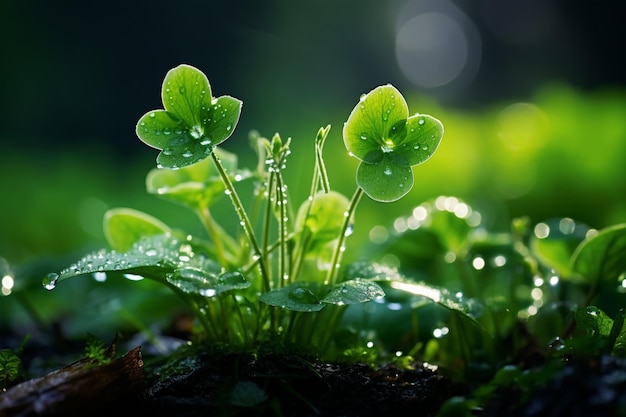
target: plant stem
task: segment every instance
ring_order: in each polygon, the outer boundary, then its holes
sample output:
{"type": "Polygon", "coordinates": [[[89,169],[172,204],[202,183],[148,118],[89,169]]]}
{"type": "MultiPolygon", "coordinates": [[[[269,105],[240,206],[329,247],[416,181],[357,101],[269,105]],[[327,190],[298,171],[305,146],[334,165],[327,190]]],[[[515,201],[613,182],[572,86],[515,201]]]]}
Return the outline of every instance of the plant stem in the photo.
{"type": "Polygon", "coordinates": [[[287,210],[288,199],[286,195],[285,186],[282,179],[282,176],[279,171],[276,176],[276,193],[277,203],[279,207],[278,236],[279,242],[278,265],[278,275],[279,287],[282,287],[289,280],[289,269],[287,265],[288,257],[288,227],[287,223],[288,219],[287,210]]]}
{"type": "MultiPolygon", "coordinates": [[[[253,257],[261,257],[262,254],[255,236],[254,231],[239,197],[229,177],[215,152],[212,152],[211,155],[213,160],[225,186],[227,193],[229,196],[242,225],[246,236],[253,250],[253,257]]],[[[264,291],[269,291],[271,287],[267,270],[266,264],[264,259],[259,259],[259,266],[263,282],[264,291]]]]}
{"type": "Polygon", "coordinates": [[[216,256],[219,264],[225,267],[229,264],[226,255],[224,243],[228,239],[230,249],[234,247],[232,242],[230,240],[230,236],[227,235],[224,230],[220,228],[213,218],[208,207],[204,207],[197,210],[198,215],[207,232],[213,241],[215,248],[216,256]]]}
{"type": "Polygon", "coordinates": [[[326,278],[325,283],[331,285],[335,283],[336,277],[343,252],[345,249],[345,241],[347,236],[347,232],[351,222],[352,217],[363,194],[363,188],[357,187],[353,196],[344,215],[344,221],[339,235],[337,241],[337,245],[333,254],[329,271],[326,278]]]}

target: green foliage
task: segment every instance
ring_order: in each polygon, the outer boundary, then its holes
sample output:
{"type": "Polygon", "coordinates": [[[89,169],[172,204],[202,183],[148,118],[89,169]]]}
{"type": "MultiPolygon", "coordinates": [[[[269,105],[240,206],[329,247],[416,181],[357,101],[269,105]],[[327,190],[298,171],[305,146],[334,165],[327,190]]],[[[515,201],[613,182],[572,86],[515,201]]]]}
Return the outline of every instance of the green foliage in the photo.
{"type": "Polygon", "coordinates": [[[106,365],[110,363],[113,359],[112,355],[110,350],[106,347],[104,342],[93,335],[88,334],[85,349],[85,358],[91,360],[97,365],[106,365]]]}
{"type": "Polygon", "coordinates": [[[25,376],[25,371],[20,357],[21,349],[16,350],[6,349],[0,349],[0,392],[5,390],[15,384],[21,381],[25,376]]]}
{"type": "Polygon", "coordinates": [[[137,125],[136,132],[140,139],[148,145],[161,150],[157,158],[158,164],[162,167],[175,169],[190,165],[203,160],[212,152],[215,147],[231,136],[239,119],[242,101],[229,96],[214,98],[207,77],[200,71],[188,65],[181,65],[168,72],[162,86],[161,96],[165,110],[150,111],[141,117],[137,125]]]}
{"type": "MultiPolygon", "coordinates": [[[[112,209],[105,213],[104,233],[112,249],[90,253],[59,273],[49,273],[44,280],[44,286],[52,290],[59,282],[73,277],[91,274],[151,279],[168,287],[182,298],[194,312],[201,328],[198,336],[212,343],[225,344],[232,348],[254,348],[264,343],[293,344],[327,355],[349,351],[354,345],[335,349],[335,333],[346,308],[382,298],[385,294],[381,285],[403,284],[404,278],[394,273],[373,274],[362,265],[346,269],[341,263],[346,241],[354,226],[354,213],[364,192],[381,201],[393,201],[406,194],[414,182],[411,167],[432,157],[443,134],[442,124],[432,116],[418,115],[408,117],[408,108],[402,95],[390,85],[383,86],[368,95],[349,117],[344,130],[344,143],[363,163],[356,174],[358,186],[350,199],[331,189],[323,158],[323,148],[331,127],[320,128],[314,140],[315,162],[309,197],[294,208],[283,173],[289,158],[291,139],[283,140],[277,132],[270,140],[254,132],[250,136],[252,148],[257,152],[258,162],[255,170],[238,169],[236,155],[216,147],[232,134],[240,116],[241,101],[228,96],[214,98],[207,78],[200,70],[183,64],[168,72],[162,86],[163,110],[150,111],[140,118],[135,131],[142,141],[159,150],[156,168],[147,173],[146,184],[147,192],[189,208],[200,220],[209,239],[180,231],[143,212],[125,208],[112,209]],[[223,226],[223,215],[213,216],[212,207],[223,196],[229,197],[240,227],[233,233],[223,226]],[[254,182],[250,208],[245,206],[235,185],[246,179],[254,182]],[[355,129],[362,135],[372,135],[368,148],[353,140],[355,129]]],[[[440,292],[435,301],[464,317],[470,314],[463,303],[454,301],[445,292],[423,284],[422,289],[440,292]]],[[[385,270],[377,265],[370,264],[371,269],[385,270]]]]}
{"type": "Polygon", "coordinates": [[[381,86],[362,96],[359,103],[353,110],[344,126],[343,135],[346,147],[352,155],[361,161],[357,170],[357,184],[374,200],[387,202],[398,200],[410,191],[414,181],[411,167],[423,163],[434,154],[443,136],[443,124],[430,115],[416,114],[409,117],[408,105],[399,91],[390,85],[381,86]]]}

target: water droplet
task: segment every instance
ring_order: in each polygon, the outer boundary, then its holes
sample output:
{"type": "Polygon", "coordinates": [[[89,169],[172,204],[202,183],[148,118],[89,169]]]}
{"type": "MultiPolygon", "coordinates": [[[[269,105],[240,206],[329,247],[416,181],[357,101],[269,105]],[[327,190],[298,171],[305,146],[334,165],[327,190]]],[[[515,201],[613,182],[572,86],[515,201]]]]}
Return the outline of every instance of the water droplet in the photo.
{"type": "Polygon", "coordinates": [[[362,102],[366,99],[367,95],[365,94],[361,94],[360,99],[361,103],[362,102]]]}
{"type": "Polygon", "coordinates": [[[53,290],[55,288],[59,278],[59,274],[55,273],[48,273],[44,278],[42,283],[45,289],[49,290],[53,290]]]}
{"type": "Polygon", "coordinates": [[[193,152],[191,150],[187,149],[182,155],[183,157],[188,158],[192,157],[193,156],[193,152]]]}
{"type": "Polygon", "coordinates": [[[203,130],[201,126],[198,126],[196,125],[192,127],[191,128],[189,132],[192,137],[196,139],[200,139],[201,138],[203,134],[203,130]]]}
{"type": "Polygon", "coordinates": [[[418,145],[414,145],[413,148],[414,150],[418,150],[420,149],[420,145],[416,144],[418,145]]]}
{"type": "Polygon", "coordinates": [[[309,289],[303,288],[296,288],[288,293],[288,297],[294,301],[301,303],[308,304],[320,304],[318,299],[309,289]]]}
{"type": "Polygon", "coordinates": [[[363,135],[361,135],[360,138],[362,140],[367,140],[367,136],[363,135]]]}
{"type": "Polygon", "coordinates": [[[425,124],[425,120],[424,119],[420,119],[418,122],[419,125],[423,125],[425,124]]]}
{"type": "Polygon", "coordinates": [[[211,138],[205,137],[200,141],[200,144],[204,146],[208,146],[212,144],[211,138]]]}
{"type": "Polygon", "coordinates": [[[229,131],[232,129],[232,125],[228,124],[230,125],[227,125],[226,130],[229,131]]]}
{"type": "Polygon", "coordinates": [[[169,147],[165,147],[162,151],[163,154],[166,155],[172,155],[173,153],[173,148],[169,147]]]}
{"type": "Polygon", "coordinates": [[[390,167],[388,165],[384,170],[384,174],[390,176],[392,173],[392,171],[390,167]]]}
{"type": "Polygon", "coordinates": [[[186,94],[186,88],[183,86],[182,85],[179,89],[180,94],[184,94],[182,95],[186,94]]]}
{"type": "Polygon", "coordinates": [[[151,113],[150,113],[149,117],[152,118],[156,117],[155,116],[155,113],[153,112],[151,113]]]}

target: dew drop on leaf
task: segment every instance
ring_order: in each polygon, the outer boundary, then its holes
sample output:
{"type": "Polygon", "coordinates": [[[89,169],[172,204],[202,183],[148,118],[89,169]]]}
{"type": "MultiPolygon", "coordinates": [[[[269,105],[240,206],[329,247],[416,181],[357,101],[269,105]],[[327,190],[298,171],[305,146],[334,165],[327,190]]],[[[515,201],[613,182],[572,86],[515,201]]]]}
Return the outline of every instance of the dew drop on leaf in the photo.
{"type": "Polygon", "coordinates": [[[303,288],[295,288],[288,293],[288,297],[294,301],[301,303],[308,304],[317,304],[320,302],[317,298],[309,289],[303,288]]]}
{"type": "Polygon", "coordinates": [[[59,274],[55,273],[48,273],[44,278],[42,283],[45,289],[49,290],[53,290],[55,288],[59,278],[59,274]]]}

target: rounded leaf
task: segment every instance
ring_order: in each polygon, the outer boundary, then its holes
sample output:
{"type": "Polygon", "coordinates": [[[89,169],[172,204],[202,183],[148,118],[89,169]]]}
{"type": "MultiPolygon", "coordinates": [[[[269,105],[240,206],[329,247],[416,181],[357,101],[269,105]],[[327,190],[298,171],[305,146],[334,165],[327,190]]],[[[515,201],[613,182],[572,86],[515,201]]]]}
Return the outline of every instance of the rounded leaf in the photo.
{"type": "Polygon", "coordinates": [[[429,115],[421,114],[417,114],[408,118],[405,128],[405,135],[397,141],[396,150],[393,154],[401,156],[395,163],[408,166],[414,166],[422,163],[429,159],[436,151],[443,136],[443,124],[437,119],[429,115]]]}
{"type": "Polygon", "coordinates": [[[344,220],[344,216],[349,204],[349,200],[343,195],[335,191],[331,191],[327,193],[321,192],[315,195],[312,201],[307,200],[299,207],[296,223],[298,231],[304,226],[309,230],[314,240],[318,243],[326,243],[337,238],[343,225],[344,220]]]}
{"type": "Polygon", "coordinates": [[[201,71],[188,65],[181,65],[167,72],[162,88],[162,98],[165,109],[150,111],[141,117],[136,127],[136,132],[139,138],[148,145],[161,150],[157,160],[159,167],[176,169],[196,163],[208,157],[212,152],[214,147],[226,140],[233,132],[240,117],[242,102],[235,98],[228,96],[213,98],[208,80],[201,71]]]}
{"type": "Polygon", "coordinates": [[[162,222],[152,216],[140,211],[129,208],[116,208],[107,211],[104,216],[104,235],[112,249],[123,252],[129,250],[135,242],[146,236],[159,235],[170,232],[170,228],[162,222]]]}
{"type": "Polygon", "coordinates": [[[360,102],[355,106],[343,128],[343,135],[344,143],[349,152],[362,161],[373,163],[383,153],[389,151],[393,146],[394,133],[403,127],[408,116],[408,107],[404,98],[396,88],[389,84],[376,88],[365,95],[361,96],[360,102]]]}
{"type": "Polygon", "coordinates": [[[414,183],[413,174],[410,167],[405,166],[401,166],[393,162],[390,157],[386,157],[378,164],[368,164],[363,162],[357,167],[356,180],[357,184],[368,196],[374,200],[382,202],[391,202],[400,199],[410,191],[414,183]]]}
{"type": "Polygon", "coordinates": [[[571,258],[571,268],[576,272],[581,275],[586,282],[593,284],[601,282],[617,282],[618,277],[626,271],[626,223],[604,228],[598,234],[584,240],[577,248],[571,258]]]}
{"type": "Polygon", "coordinates": [[[166,110],[176,115],[185,122],[186,126],[198,126],[202,124],[202,114],[201,109],[207,109],[211,105],[212,97],[210,85],[206,75],[199,70],[186,64],[182,64],[168,71],[163,82],[161,95],[164,106],[166,110]]]}

